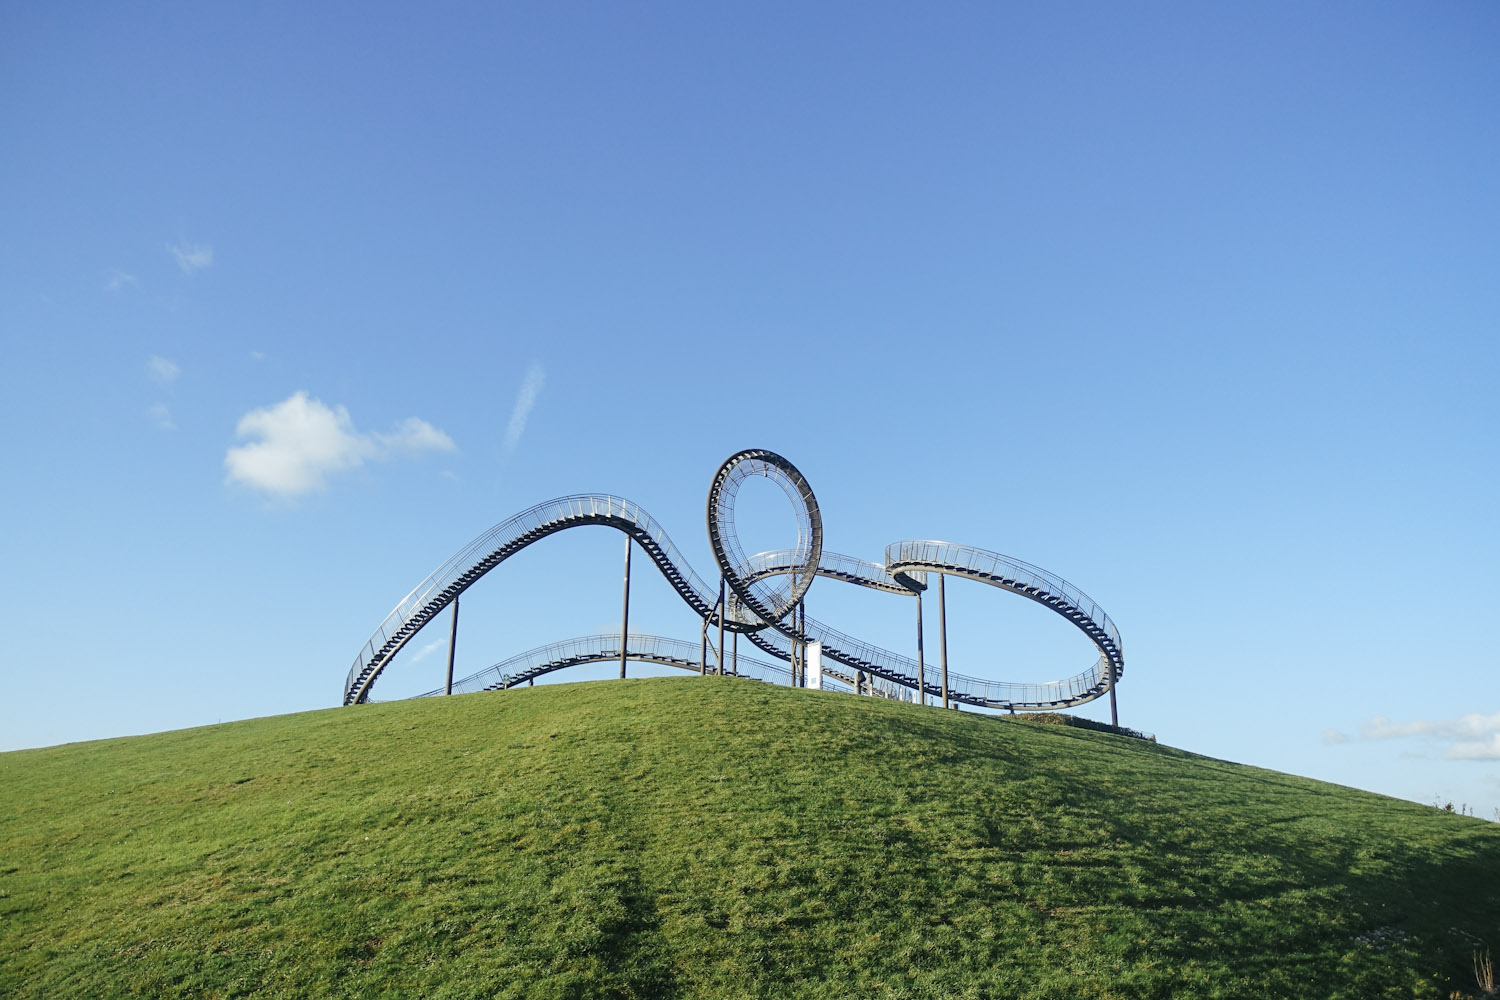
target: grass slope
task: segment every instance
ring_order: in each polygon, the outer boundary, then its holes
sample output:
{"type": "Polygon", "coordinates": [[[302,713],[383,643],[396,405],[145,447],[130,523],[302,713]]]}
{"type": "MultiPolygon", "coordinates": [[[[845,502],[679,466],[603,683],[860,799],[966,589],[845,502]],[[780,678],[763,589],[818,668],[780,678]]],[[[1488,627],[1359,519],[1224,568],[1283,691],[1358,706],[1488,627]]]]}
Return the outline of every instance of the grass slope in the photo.
{"type": "Polygon", "coordinates": [[[687,678],[595,683],[340,709],[0,756],[0,996],[594,997],[1444,997],[1471,984],[1472,939],[1500,941],[1500,826],[1382,797],[1202,757],[1128,738],[723,679],[687,678]]]}

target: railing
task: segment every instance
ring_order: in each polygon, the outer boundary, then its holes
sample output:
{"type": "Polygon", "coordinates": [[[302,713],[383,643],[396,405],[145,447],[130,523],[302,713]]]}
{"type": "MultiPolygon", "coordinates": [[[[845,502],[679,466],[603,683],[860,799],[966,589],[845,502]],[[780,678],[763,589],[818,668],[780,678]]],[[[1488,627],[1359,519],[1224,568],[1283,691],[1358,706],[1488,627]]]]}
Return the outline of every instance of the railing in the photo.
{"type": "MultiPolygon", "coordinates": [[[[1103,654],[1094,665],[1079,674],[1056,681],[1040,683],[999,681],[982,678],[948,670],[948,687],[951,699],[986,707],[1009,707],[1015,705],[1046,707],[1062,706],[1099,693],[1104,689],[1109,661],[1103,654]]],[[[890,680],[905,678],[905,683],[915,685],[919,670],[919,661],[847,635],[810,617],[806,620],[805,635],[808,640],[822,642],[824,655],[852,669],[862,669],[859,660],[890,680]]],[[[790,658],[791,640],[781,632],[768,629],[749,636],[756,646],[781,658],[790,658]]],[[[924,662],[925,690],[930,695],[941,696],[940,665],[935,662],[924,662]]]]}
{"type": "Polygon", "coordinates": [[[1119,633],[1114,623],[1095,601],[1074,585],[1042,568],[995,552],[947,542],[910,540],[894,543],[886,548],[886,565],[891,566],[910,566],[952,574],[969,573],[979,577],[1014,580],[1018,585],[1006,589],[1021,590],[1028,586],[1061,598],[1084,614],[1106,633],[1117,649],[1122,649],[1119,633]]]}
{"type": "MultiPolygon", "coordinates": [[[[843,554],[830,552],[825,549],[821,553],[816,572],[820,576],[824,576],[880,590],[908,596],[915,592],[899,583],[883,565],[843,554]]],[[[779,549],[760,553],[747,559],[742,576],[749,581],[791,572],[800,568],[795,549],[779,549]]]]}
{"type": "MultiPolygon", "coordinates": [[[[1099,608],[1077,588],[1044,570],[996,553],[937,542],[899,542],[887,548],[887,556],[896,555],[891,561],[913,575],[926,576],[911,564],[921,562],[931,570],[959,575],[1006,568],[1021,585],[1035,585],[1072,602],[1087,601],[1082,609],[1086,614],[1099,608]],[[939,559],[940,550],[954,551],[960,558],[950,562],[939,559]]],[[[966,693],[974,704],[1064,704],[1100,690],[1106,677],[1107,657],[1079,674],[1054,682],[1034,683],[995,681],[949,671],[949,691],[966,693]]],[[[807,619],[806,636],[823,643],[830,656],[843,654],[874,665],[883,671],[912,678],[918,677],[918,661],[852,637],[813,619],[807,619]]],[[[912,596],[915,592],[899,584],[887,566],[824,550],[817,574],[876,589],[912,596]]],[[[787,572],[795,563],[795,552],[783,549],[760,553],[749,560],[751,580],[787,572]]],[[[940,694],[939,666],[929,662],[924,666],[930,692],[940,694]]],[[[770,644],[778,648],[777,655],[790,655],[790,639],[768,637],[768,643],[756,643],[763,648],[770,644]]],[[[1113,623],[1105,616],[1099,627],[1113,631],[1113,623]]]]}
{"type": "Polygon", "coordinates": [[[575,523],[609,523],[626,531],[642,545],[687,603],[702,616],[710,613],[717,600],[717,586],[712,589],[694,572],[659,522],[631,500],[607,494],[581,494],[554,499],[533,506],[492,527],[450,557],[402,599],[383,620],[356,657],[345,679],[345,701],[350,701],[362,681],[368,690],[368,671],[378,671],[411,635],[478,577],[511,553],[504,550],[532,532],[538,538],[575,523]],[[473,577],[459,585],[466,573],[473,577]]]}
{"type": "MultiPolygon", "coordinates": [[[[570,639],[541,646],[499,662],[453,683],[453,693],[466,693],[507,688],[558,669],[592,663],[618,662],[620,639],[619,634],[602,634],[570,639]]],[[[651,663],[698,671],[701,644],[660,636],[632,633],[627,637],[626,654],[627,661],[651,663]]],[[[735,669],[738,676],[785,685],[791,681],[789,666],[741,655],[724,661],[724,672],[735,669]]],[[[849,690],[849,686],[825,675],[825,689],[849,690]]],[[[709,672],[718,672],[719,662],[710,645],[709,672]]],[[[445,694],[444,689],[438,688],[415,697],[429,697],[445,694]]]]}

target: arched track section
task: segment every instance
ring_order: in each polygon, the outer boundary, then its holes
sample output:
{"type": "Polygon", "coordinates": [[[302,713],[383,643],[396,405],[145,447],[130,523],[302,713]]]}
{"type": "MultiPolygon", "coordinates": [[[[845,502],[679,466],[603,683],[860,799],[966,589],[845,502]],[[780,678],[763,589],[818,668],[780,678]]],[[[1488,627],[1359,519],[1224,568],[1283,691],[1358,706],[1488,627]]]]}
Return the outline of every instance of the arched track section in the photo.
{"type": "MultiPolygon", "coordinates": [[[[1079,705],[1105,694],[1124,671],[1119,631],[1100,607],[1079,589],[1045,570],[994,552],[942,542],[908,541],[889,546],[884,565],[822,551],[822,528],[815,497],[794,466],[770,452],[747,451],[730,457],[716,475],[707,506],[710,538],[733,599],[723,618],[726,631],[744,633],[759,648],[782,660],[790,659],[792,639],[821,642],[825,672],[852,685],[859,673],[936,696],[941,695],[935,664],[927,664],[925,682],[919,682],[918,661],[847,635],[808,617],[798,630],[788,614],[817,575],[909,597],[926,588],[926,577],[933,572],[974,580],[1024,596],[1061,615],[1086,634],[1100,652],[1097,662],[1078,675],[1042,684],[999,681],[948,671],[949,700],[988,708],[1053,709],[1079,705]],[[732,501],[737,482],[750,475],[766,475],[779,483],[799,510],[798,547],[746,557],[733,536],[732,501]],[[775,577],[790,577],[790,585],[768,586],[775,577]]],[[[535,541],[566,528],[594,524],[616,528],[638,542],[683,600],[704,620],[718,620],[718,595],[687,564],[662,527],[634,502],[607,494],[581,494],[541,503],[495,526],[451,557],[396,606],[363,647],[345,679],[344,704],[366,702],[375,679],[410,638],[480,577],[535,541]]],[[[548,671],[619,656],[619,637],[591,637],[572,653],[560,652],[525,669],[551,664],[548,671]]],[[[641,650],[643,660],[696,668],[697,657],[662,654],[658,660],[641,650]]]]}
{"type": "MultiPolygon", "coordinates": [[[[661,525],[634,502],[608,494],[581,494],[546,501],[509,518],[470,542],[418,584],[386,617],[361,650],[346,677],[343,701],[345,705],[367,701],[370,687],[389,661],[416,633],[484,574],[531,544],[558,531],[584,525],[602,525],[618,529],[639,543],[679,595],[701,617],[712,617],[717,600],[717,588],[712,589],[691,569],[661,525]]],[[[730,621],[727,627],[740,632],[766,626],[730,621]]]]}
{"type": "MultiPolygon", "coordinates": [[[[525,685],[537,678],[556,671],[588,664],[618,662],[620,639],[618,633],[575,638],[550,644],[516,655],[460,680],[454,680],[453,693],[462,693],[507,689],[525,685]]],[[[633,662],[668,666],[703,673],[704,665],[699,659],[700,643],[645,634],[630,634],[627,639],[626,658],[633,662]]],[[[791,680],[789,667],[779,662],[770,662],[741,655],[722,664],[723,671],[736,670],[738,676],[786,685],[791,680]]],[[[707,665],[707,673],[717,672],[722,666],[712,658],[707,665]]],[[[838,689],[853,690],[851,678],[847,683],[828,684],[838,689]]],[[[445,689],[439,688],[418,697],[442,695],[445,689]]],[[[843,680],[834,672],[829,675],[838,682],[843,680]]]]}
{"type": "MultiPolygon", "coordinates": [[[[516,688],[552,672],[594,663],[617,663],[619,654],[619,635],[606,634],[571,639],[549,644],[512,657],[453,683],[453,693],[468,693],[516,688]]],[[[669,666],[701,673],[704,666],[694,658],[700,651],[700,645],[681,640],[643,634],[631,634],[628,638],[626,658],[632,662],[669,666]]],[[[780,661],[770,662],[741,655],[723,662],[722,669],[726,675],[784,685],[790,682],[790,669],[780,661]]],[[[911,690],[886,682],[866,680],[867,693],[890,700],[911,700],[916,696],[911,690]]],[[[825,665],[823,687],[828,690],[851,691],[855,682],[852,676],[825,665]]],[[[415,697],[431,697],[445,694],[445,689],[438,688],[415,697]]],[[[715,658],[708,662],[709,674],[721,669],[715,658]]]]}

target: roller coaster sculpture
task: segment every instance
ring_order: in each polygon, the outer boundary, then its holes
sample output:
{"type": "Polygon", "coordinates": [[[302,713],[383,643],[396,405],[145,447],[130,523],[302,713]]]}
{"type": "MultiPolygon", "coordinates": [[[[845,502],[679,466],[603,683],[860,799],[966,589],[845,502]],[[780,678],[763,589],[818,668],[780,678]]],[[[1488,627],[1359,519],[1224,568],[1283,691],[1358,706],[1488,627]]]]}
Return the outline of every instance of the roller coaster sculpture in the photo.
{"type": "Polygon", "coordinates": [[[552,533],[582,525],[607,525],[626,534],[624,615],[620,634],[575,638],[534,649],[454,683],[451,640],[447,685],[435,693],[516,687],[553,671],[587,663],[619,662],[622,678],[628,661],[655,663],[707,673],[733,674],[807,685],[810,660],[819,664],[825,684],[865,694],[1014,711],[1058,709],[1080,705],[1107,694],[1117,724],[1114,688],[1124,666],[1120,634],[1110,617],[1081,590],[1043,569],[995,552],[938,541],[899,541],[887,547],[883,564],[824,551],[822,519],[815,495],[803,475],[786,459],[768,450],[750,449],[731,455],[714,475],[707,498],[707,529],[721,581],[713,589],[691,569],[663,528],[633,501],[602,493],[551,499],[519,513],[476,538],[430,574],[393,609],[357,655],[343,685],[344,705],[368,702],[374,681],[411,638],[452,603],[456,631],[458,598],[469,586],[517,552],[552,533]],[[945,577],[974,580],[1031,599],[1065,618],[1092,640],[1098,659],[1080,674],[1043,684],[994,681],[947,670],[945,622],[941,671],[932,677],[922,646],[921,598],[937,574],[941,621],[945,577]],[[804,596],[818,575],[917,600],[917,659],[873,646],[805,616],[804,596]],[[637,544],[703,623],[696,659],[691,642],[628,633],[630,551],[637,544]],[[797,515],[798,536],[794,548],[745,555],[735,530],[735,499],[742,483],[753,476],[764,476],[785,491],[797,515]],[[740,635],[780,662],[776,664],[737,655],[740,635]],[[725,657],[725,633],[734,641],[732,655],[725,657]],[[718,633],[716,648],[708,639],[711,625],[718,633]]]}

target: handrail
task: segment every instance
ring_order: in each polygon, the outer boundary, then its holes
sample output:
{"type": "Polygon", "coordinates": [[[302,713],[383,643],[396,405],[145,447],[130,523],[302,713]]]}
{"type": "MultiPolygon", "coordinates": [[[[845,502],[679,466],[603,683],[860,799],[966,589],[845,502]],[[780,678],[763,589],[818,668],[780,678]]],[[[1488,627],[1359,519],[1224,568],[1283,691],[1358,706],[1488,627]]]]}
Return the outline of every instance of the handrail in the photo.
{"type": "MultiPolygon", "coordinates": [[[[694,572],[661,525],[636,503],[625,498],[603,493],[570,495],[539,503],[492,527],[456,552],[404,597],[373,632],[356,657],[345,679],[345,705],[366,700],[371,685],[391,659],[423,626],[487,572],[528,545],[559,530],[589,524],[609,525],[628,534],[645,550],[682,599],[701,617],[711,616],[717,600],[717,588],[712,589],[694,572]]],[[[761,622],[749,623],[731,620],[725,626],[735,632],[767,627],[761,622]]]]}
{"type": "Polygon", "coordinates": [[[1043,605],[1063,617],[1089,637],[1099,651],[1099,660],[1088,671],[1041,687],[1046,688],[1068,684],[1070,689],[1084,683],[1089,700],[1105,692],[1124,674],[1123,645],[1116,625],[1098,604],[1081,590],[1052,572],[996,552],[941,541],[911,540],[891,544],[886,550],[886,564],[894,574],[924,571],[966,578],[1015,593],[1043,605]]]}
{"type": "MultiPolygon", "coordinates": [[[[1082,704],[1106,692],[1107,660],[1101,655],[1100,660],[1082,673],[1056,681],[1040,683],[997,681],[971,676],[949,669],[949,700],[989,708],[1053,709],[1082,704]]],[[[851,669],[863,670],[915,690],[920,666],[916,660],[847,635],[808,617],[801,638],[822,643],[822,655],[851,669]]],[[[783,631],[767,629],[747,636],[752,643],[764,651],[783,659],[789,659],[791,641],[783,631]]],[[[934,675],[932,664],[926,666],[927,680],[922,689],[930,696],[941,697],[942,690],[934,675]]]]}
{"type": "MultiPolygon", "coordinates": [[[[569,639],[544,645],[501,661],[453,683],[454,694],[490,690],[507,690],[557,670],[588,664],[619,661],[619,634],[600,634],[569,639]]],[[[669,666],[694,671],[703,670],[699,662],[700,644],[656,635],[631,633],[627,638],[626,655],[629,661],[669,666]]],[[[728,672],[732,665],[739,676],[782,684],[787,684],[791,677],[789,667],[742,655],[720,665],[717,657],[710,659],[708,673],[728,672]]],[[[852,679],[846,683],[834,673],[834,689],[852,688],[852,679]]],[[[444,687],[414,697],[429,697],[445,694],[444,687]]]]}
{"type": "Polygon", "coordinates": [[[1037,601],[1037,593],[1063,597],[1070,607],[1081,612],[1097,625],[1118,649],[1121,643],[1117,628],[1101,607],[1080,589],[1058,576],[1032,564],[995,552],[947,542],[927,540],[909,540],[890,544],[886,550],[886,563],[896,572],[922,569],[994,583],[1037,601]]]}
{"type": "MultiPolygon", "coordinates": [[[[1079,589],[1047,571],[999,553],[944,542],[908,541],[888,545],[884,565],[826,552],[817,575],[911,597],[915,591],[896,582],[903,576],[925,577],[928,571],[973,579],[1010,590],[1058,612],[1089,634],[1089,629],[1071,614],[1075,603],[1100,618],[1091,620],[1105,639],[1098,662],[1078,674],[1048,683],[1024,683],[997,681],[949,671],[949,698],[990,707],[1065,707],[1106,692],[1108,671],[1115,660],[1105,649],[1119,650],[1118,631],[1101,609],[1079,589]],[[1044,595],[1068,595],[1070,602],[1049,602],[1044,595]]],[[[874,669],[881,674],[903,676],[914,689],[919,671],[918,661],[844,634],[808,617],[802,638],[823,643],[825,655],[856,669],[874,669]]],[[[778,575],[790,563],[785,550],[773,550],[753,557],[756,577],[778,575]]],[[[790,657],[790,640],[767,629],[752,640],[759,648],[784,658],[790,657]]],[[[926,692],[941,698],[941,684],[926,683],[926,692]]],[[[1117,679],[1124,667],[1120,658],[1116,671],[1117,679]]]]}
{"type": "MultiPolygon", "coordinates": [[[[913,595],[914,591],[901,583],[881,564],[838,553],[824,549],[816,567],[816,575],[905,596],[913,595]]],[[[745,562],[745,578],[755,580],[788,572],[797,563],[795,550],[780,549],[757,553],[745,562]]]]}

